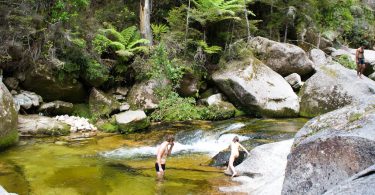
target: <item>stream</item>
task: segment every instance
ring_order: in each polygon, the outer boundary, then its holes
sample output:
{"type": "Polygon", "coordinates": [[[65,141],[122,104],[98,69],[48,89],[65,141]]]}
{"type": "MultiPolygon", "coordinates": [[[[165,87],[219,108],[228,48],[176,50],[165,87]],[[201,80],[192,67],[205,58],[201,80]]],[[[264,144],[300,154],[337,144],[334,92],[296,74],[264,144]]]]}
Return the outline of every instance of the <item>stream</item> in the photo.
{"type": "Polygon", "coordinates": [[[211,167],[207,164],[213,156],[222,150],[227,148],[235,135],[239,136],[242,144],[249,150],[259,145],[292,138],[297,131],[306,123],[308,119],[266,119],[239,118],[230,120],[214,122],[200,121],[193,121],[178,123],[168,123],[154,124],[146,132],[123,135],[101,135],[93,138],[67,141],[63,137],[41,138],[22,138],[19,144],[0,154],[0,183],[7,191],[23,195],[33,194],[37,195],[62,194],[74,195],[79,194],[101,195],[108,194],[130,194],[134,195],[143,194],[221,194],[218,188],[222,186],[238,185],[228,177],[223,175],[223,168],[211,167]],[[160,144],[166,134],[174,134],[176,139],[172,154],[167,160],[167,164],[165,180],[161,181],[156,180],[156,174],[154,169],[156,146],[160,144]]]}

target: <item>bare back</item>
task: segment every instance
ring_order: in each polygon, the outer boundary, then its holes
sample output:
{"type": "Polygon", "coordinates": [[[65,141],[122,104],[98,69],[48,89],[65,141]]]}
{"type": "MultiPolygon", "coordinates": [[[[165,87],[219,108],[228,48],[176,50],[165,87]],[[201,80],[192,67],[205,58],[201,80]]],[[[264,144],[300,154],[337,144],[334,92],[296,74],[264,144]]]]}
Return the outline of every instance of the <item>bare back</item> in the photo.
{"type": "Polygon", "coordinates": [[[157,158],[160,158],[161,164],[165,164],[166,163],[166,159],[168,154],[168,144],[170,143],[166,142],[164,142],[158,147],[157,152],[157,158]]]}
{"type": "Polygon", "coordinates": [[[231,155],[238,156],[239,156],[239,143],[237,142],[232,142],[231,145],[231,155]]]}

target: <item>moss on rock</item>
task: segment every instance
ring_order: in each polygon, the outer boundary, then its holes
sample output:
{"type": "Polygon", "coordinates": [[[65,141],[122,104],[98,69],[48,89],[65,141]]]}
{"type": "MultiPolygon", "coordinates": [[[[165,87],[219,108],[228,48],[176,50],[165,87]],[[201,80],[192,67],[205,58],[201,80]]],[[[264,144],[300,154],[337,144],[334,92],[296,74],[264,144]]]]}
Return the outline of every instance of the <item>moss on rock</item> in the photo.
{"type": "Polygon", "coordinates": [[[15,109],[14,107],[13,98],[12,96],[0,79],[0,151],[9,146],[16,143],[18,140],[17,124],[18,118],[18,114],[15,109]]]}
{"type": "Polygon", "coordinates": [[[136,121],[126,124],[118,124],[118,129],[120,133],[130,133],[147,128],[149,125],[150,127],[150,120],[147,116],[147,118],[140,120],[136,121]]]}

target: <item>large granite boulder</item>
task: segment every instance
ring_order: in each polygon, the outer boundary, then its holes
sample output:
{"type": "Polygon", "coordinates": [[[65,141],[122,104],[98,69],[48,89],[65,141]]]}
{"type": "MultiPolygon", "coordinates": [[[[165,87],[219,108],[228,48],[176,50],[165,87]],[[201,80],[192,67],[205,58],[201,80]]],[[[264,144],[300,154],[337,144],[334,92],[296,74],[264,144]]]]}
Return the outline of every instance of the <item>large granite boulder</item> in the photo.
{"type": "Polygon", "coordinates": [[[25,91],[21,91],[20,93],[13,96],[14,101],[15,105],[17,111],[19,111],[21,107],[26,110],[31,108],[34,107],[39,107],[39,106],[43,101],[42,97],[39,95],[33,92],[25,91]]]}
{"type": "Polygon", "coordinates": [[[73,111],[73,104],[68,102],[60,101],[57,100],[52,102],[44,103],[39,107],[38,111],[41,112],[46,115],[58,115],[71,114],[73,111]]]}
{"type": "MultiPolygon", "coordinates": [[[[224,150],[215,155],[210,161],[209,164],[209,166],[219,167],[228,166],[229,160],[229,159],[231,152],[229,149],[225,149],[227,150],[224,150]]],[[[235,166],[239,165],[241,163],[246,159],[247,155],[245,151],[239,151],[239,157],[235,159],[235,160],[233,164],[235,166]]]]}
{"type": "Polygon", "coordinates": [[[272,117],[284,117],[297,116],[299,109],[299,103],[297,95],[293,91],[291,87],[284,78],[255,58],[251,57],[241,61],[233,61],[228,64],[222,69],[216,72],[212,75],[212,79],[221,90],[229,98],[238,105],[242,107],[244,111],[253,114],[272,117]]]}
{"type": "Polygon", "coordinates": [[[70,127],[67,123],[63,123],[54,118],[47,117],[38,115],[20,115],[18,119],[18,130],[21,135],[26,136],[49,136],[66,135],[70,133],[70,127]]]}
{"type": "MultiPolygon", "coordinates": [[[[15,109],[12,95],[10,93],[3,83],[1,79],[0,80],[0,151],[9,146],[17,142],[18,140],[17,124],[18,116],[17,112],[15,109]]],[[[2,77],[1,74],[0,77],[2,77]]]]}
{"type": "Polygon", "coordinates": [[[200,78],[197,76],[190,73],[185,73],[187,74],[184,74],[179,84],[179,86],[177,90],[180,95],[184,97],[191,97],[196,96],[199,91],[200,85],[199,87],[200,82],[200,78]]]}
{"type": "Polygon", "coordinates": [[[146,115],[143,110],[137,110],[133,111],[132,110],[121,113],[115,115],[116,124],[118,125],[118,130],[122,133],[129,133],[147,128],[150,124],[149,118],[146,115]]]}
{"type": "Polygon", "coordinates": [[[375,99],[372,97],[367,100],[359,103],[344,107],[317,117],[311,120],[296,134],[291,153],[288,157],[288,160],[282,194],[321,194],[332,188],[338,184],[375,163],[375,99]]]}
{"type": "Polygon", "coordinates": [[[357,78],[356,71],[348,69],[335,62],[330,63],[320,67],[316,73],[306,81],[300,91],[300,116],[313,117],[342,107],[361,100],[368,97],[373,97],[375,94],[375,82],[363,76],[363,79],[357,78]]]}
{"type": "Polygon", "coordinates": [[[148,110],[152,110],[157,108],[158,106],[159,101],[155,92],[157,91],[155,91],[158,87],[162,87],[165,86],[166,81],[162,81],[160,82],[156,80],[148,80],[138,83],[136,83],[131,89],[128,94],[128,98],[127,100],[131,107],[134,108],[148,110]]]}
{"type": "Polygon", "coordinates": [[[356,194],[367,195],[374,194],[375,184],[375,164],[368,168],[354,175],[347,180],[341,183],[327,191],[324,195],[351,195],[356,194]]]}
{"type": "Polygon", "coordinates": [[[315,70],[316,70],[323,65],[324,65],[330,62],[332,59],[327,58],[325,52],[319,49],[312,49],[309,53],[309,57],[313,63],[313,66],[315,70]]]}
{"type": "Polygon", "coordinates": [[[90,111],[93,116],[99,117],[104,116],[108,116],[113,112],[116,110],[119,110],[120,106],[120,104],[117,100],[101,91],[95,88],[94,87],[91,91],[89,98],[89,105],[90,111]]]}
{"type": "Polygon", "coordinates": [[[279,142],[267,144],[262,145],[257,147],[250,151],[249,157],[242,162],[242,163],[235,167],[236,171],[242,176],[232,179],[242,184],[238,186],[225,187],[221,187],[220,190],[226,192],[244,192],[248,194],[257,195],[273,195],[281,193],[284,177],[285,169],[287,162],[287,156],[290,152],[291,147],[293,143],[293,139],[279,142]]]}
{"type": "Polygon", "coordinates": [[[60,100],[75,103],[84,102],[86,97],[86,92],[83,85],[78,81],[69,77],[69,75],[65,75],[63,78],[58,78],[57,74],[53,68],[57,66],[51,62],[49,63],[36,63],[23,73],[21,73],[17,76],[25,80],[21,84],[22,87],[27,90],[32,91],[42,96],[45,101],[49,101],[60,100]]]}
{"type": "Polygon", "coordinates": [[[310,74],[313,70],[313,64],[304,50],[297,46],[290,44],[277,42],[261,37],[255,37],[250,41],[250,45],[253,49],[258,58],[262,61],[273,70],[283,76],[286,76],[293,73],[297,73],[302,76],[310,74]]]}

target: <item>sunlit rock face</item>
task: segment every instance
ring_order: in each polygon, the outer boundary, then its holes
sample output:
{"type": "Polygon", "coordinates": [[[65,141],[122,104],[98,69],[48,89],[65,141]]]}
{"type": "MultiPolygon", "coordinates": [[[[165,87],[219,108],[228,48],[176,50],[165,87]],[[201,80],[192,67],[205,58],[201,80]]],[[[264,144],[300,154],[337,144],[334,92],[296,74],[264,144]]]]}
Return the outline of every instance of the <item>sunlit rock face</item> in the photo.
{"type": "Polygon", "coordinates": [[[223,69],[216,72],[212,75],[212,78],[216,84],[227,97],[234,103],[244,108],[244,110],[251,114],[272,117],[289,117],[298,115],[299,109],[299,103],[297,95],[294,93],[292,88],[284,78],[265,65],[254,57],[250,57],[241,61],[233,61],[227,64],[223,69]]]}

